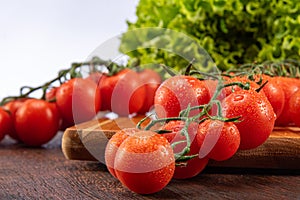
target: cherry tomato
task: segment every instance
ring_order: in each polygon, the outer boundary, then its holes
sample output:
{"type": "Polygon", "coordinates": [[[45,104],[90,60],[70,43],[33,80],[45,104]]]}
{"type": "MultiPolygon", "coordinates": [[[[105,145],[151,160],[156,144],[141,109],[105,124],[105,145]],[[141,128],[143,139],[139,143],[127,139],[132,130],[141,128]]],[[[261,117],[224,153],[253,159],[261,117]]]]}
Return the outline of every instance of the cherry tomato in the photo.
{"type": "Polygon", "coordinates": [[[30,146],[40,146],[50,141],[56,134],[58,130],[59,126],[59,120],[60,120],[58,111],[56,106],[54,103],[50,103],[43,100],[35,99],[30,99],[25,101],[23,105],[16,111],[15,116],[15,127],[18,135],[21,141],[30,146]]]}
{"type": "Polygon", "coordinates": [[[294,93],[300,89],[300,83],[299,79],[294,78],[282,77],[274,77],[275,82],[279,84],[283,88],[285,97],[285,102],[284,107],[280,116],[276,119],[275,124],[277,126],[287,126],[291,124],[292,123],[291,114],[291,109],[289,106],[289,101],[291,97],[294,93]]]}
{"type": "Polygon", "coordinates": [[[202,143],[201,147],[199,151],[199,156],[202,157],[206,156],[211,159],[218,161],[223,161],[228,159],[232,157],[237,151],[239,147],[240,143],[240,135],[238,129],[234,123],[230,122],[223,122],[216,120],[207,120],[199,125],[198,130],[197,138],[202,143]]]}
{"type": "Polygon", "coordinates": [[[68,124],[75,124],[83,122],[90,120],[95,117],[100,109],[101,101],[100,93],[97,88],[97,84],[95,84],[92,80],[80,78],[74,78],[64,83],[57,89],[56,94],[56,103],[64,121],[68,124]]]}
{"type": "Polygon", "coordinates": [[[56,95],[58,88],[59,87],[52,87],[52,88],[48,90],[50,91],[47,91],[45,96],[45,100],[49,102],[53,102],[56,101],[56,95]]]}
{"type": "Polygon", "coordinates": [[[97,72],[93,72],[87,76],[86,79],[90,79],[91,80],[98,85],[101,79],[104,75],[104,73],[97,72]]]}
{"type": "MultiPolygon", "coordinates": [[[[45,100],[49,102],[56,102],[56,93],[58,89],[58,87],[54,87],[52,88],[46,93],[45,100]]],[[[65,129],[74,125],[74,123],[67,122],[65,119],[63,119],[61,114],[59,112],[60,116],[60,126],[59,130],[64,131],[65,131],[65,129]]]]}
{"type": "Polygon", "coordinates": [[[0,142],[5,136],[5,135],[11,132],[13,125],[12,118],[10,114],[5,110],[1,107],[0,108],[0,142]]]}
{"type": "MultiPolygon", "coordinates": [[[[182,109],[186,109],[188,105],[192,106],[196,106],[205,104],[210,101],[210,93],[204,81],[201,81],[194,77],[188,76],[174,76],[169,78],[162,83],[157,90],[155,96],[154,105],[156,113],[159,118],[170,117],[177,117],[182,109]]],[[[191,112],[191,115],[195,115],[199,113],[199,111],[191,112]]]]}
{"type": "Polygon", "coordinates": [[[127,116],[130,114],[137,113],[142,107],[145,99],[146,93],[145,88],[141,79],[136,72],[130,69],[124,69],[114,75],[109,77],[105,77],[101,78],[99,88],[101,92],[101,96],[103,97],[103,101],[104,107],[121,116],[127,116]]]}
{"type": "Polygon", "coordinates": [[[285,100],[285,94],[283,89],[279,84],[275,82],[275,80],[270,77],[264,76],[263,80],[268,81],[267,84],[263,87],[263,91],[267,98],[271,104],[273,108],[277,118],[280,116],[284,108],[285,100]]]}
{"type": "Polygon", "coordinates": [[[116,178],[114,163],[115,161],[115,156],[119,148],[122,143],[127,137],[131,136],[135,133],[140,131],[139,129],[133,128],[126,128],[128,129],[123,129],[118,132],[118,134],[117,134],[111,138],[106,146],[105,155],[105,159],[106,165],[110,173],[116,178]]]}
{"type": "Polygon", "coordinates": [[[231,118],[240,116],[240,122],[235,123],[240,133],[241,140],[239,149],[252,149],[257,147],[265,142],[273,130],[276,116],[272,107],[270,103],[267,99],[265,95],[256,92],[252,90],[241,90],[233,93],[226,97],[222,103],[223,113],[227,118],[231,118]]]}
{"type": "Polygon", "coordinates": [[[20,108],[22,106],[25,101],[29,99],[30,98],[22,98],[14,100],[13,100],[7,103],[3,106],[4,109],[9,111],[11,115],[13,125],[8,134],[11,138],[19,142],[21,141],[18,135],[14,125],[15,121],[15,114],[19,107],[20,108]]]}
{"type": "MultiPolygon", "coordinates": [[[[187,161],[186,162],[176,166],[173,178],[178,179],[185,179],[193,177],[197,175],[203,171],[207,164],[209,159],[206,157],[201,158],[197,156],[187,161]]],[[[171,133],[167,133],[161,134],[172,144],[173,144],[177,142],[183,141],[183,143],[177,144],[174,148],[174,153],[178,153],[182,151],[186,145],[187,145],[185,136],[182,135],[180,131],[184,128],[185,124],[185,122],[181,121],[170,121],[162,127],[160,128],[163,130],[167,130],[172,131],[171,133]]],[[[199,154],[200,147],[202,144],[203,140],[201,141],[196,139],[196,137],[198,129],[198,124],[196,123],[191,123],[188,128],[188,131],[191,142],[190,151],[187,155],[190,156],[199,154]]]]}
{"type": "Polygon", "coordinates": [[[114,88],[117,82],[118,81],[116,77],[111,76],[111,77],[107,75],[103,74],[103,75],[99,81],[98,84],[98,90],[100,91],[101,97],[101,106],[100,106],[102,111],[111,111],[111,98],[113,91],[114,88]]]}
{"type": "Polygon", "coordinates": [[[290,98],[288,104],[289,102],[290,113],[290,117],[292,121],[293,122],[294,122],[296,126],[300,127],[300,90],[299,90],[293,94],[290,98]]]}
{"type": "Polygon", "coordinates": [[[159,74],[153,70],[149,69],[146,69],[138,73],[139,76],[142,81],[146,91],[146,96],[142,106],[138,113],[143,114],[144,114],[149,111],[153,107],[154,103],[154,99],[155,93],[157,89],[161,83],[161,78],[159,74]]]}
{"type": "MultiPolygon", "coordinates": [[[[113,154],[105,153],[106,160],[114,160],[114,166],[113,166],[116,177],[120,180],[121,183],[132,191],[141,194],[149,194],[157,192],[163,189],[170,181],[174,173],[175,167],[174,155],[170,144],[163,136],[151,131],[139,131],[126,137],[119,147],[112,147],[117,149],[116,153],[112,152],[113,154]]],[[[121,141],[125,134],[121,131],[116,133],[107,144],[111,147],[110,141],[121,141]],[[116,137],[121,137],[121,139],[113,139],[116,137]]]]}
{"type": "Polygon", "coordinates": [[[282,112],[282,111],[284,107],[285,99],[285,95],[283,89],[280,84],[277,83],[274,78],[264,74],[258,74],[254,76],[255,82],[261,81],[262,82],[260,83],[265,85],[261,85],[263,93],[264,93],[271,104],[276,115],[276,118],[278,118],[282,112]]]}

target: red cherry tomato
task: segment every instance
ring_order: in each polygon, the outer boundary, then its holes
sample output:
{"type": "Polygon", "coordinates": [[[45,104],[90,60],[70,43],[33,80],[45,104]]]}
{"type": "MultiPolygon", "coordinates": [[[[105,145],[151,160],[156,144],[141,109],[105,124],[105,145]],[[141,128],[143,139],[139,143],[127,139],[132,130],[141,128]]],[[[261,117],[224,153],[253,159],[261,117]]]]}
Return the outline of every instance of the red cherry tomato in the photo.
{"type": "MultiPolygon", "coordinates": [[[[155,96],[154,104],[156,113],[159,118],[170,117],[177,117],[182,109],[186,109],[188,105],[193,106],[197,106],[205,104],[210,101],[210,93],[204,81],[201,81],[196,78],[189,76],[176,76],[169,78],[162,83],[157,90],[155,96]]],[[[192,111],[190,115],[195,115],[199,113],[199,111],[192,111]]]]}
{"type": "Polygon", "coordinates": [[[100,106],[102,111],[111,111],[111,98],[113,90],[117,82],[118,81],[116,77],[112,76],[111,77],[107,75],[104,74],[101,78],[98,83],[98,90],[100,91],[101,97],[101,106],[100,106]]]}
{"type": "Polygon", "coordinates": [[[15,121],[15,114],[18,109],[22,106],[25,101],[29,99],[30,98],[22,98],[14,100],[13,100],[7,103],[3,106],[4,109],[9,111],[11,115],[13,125],[9,132],[8,133],[9,136],[13,139],[20,142],[21,141],[18,135],[17,134],[14,123],[15,121]]]}
{"type": "Polygon", "coordinates": [[[83,122],[90,120],[95,117],[100,109],[101,101],[100,93],[97,88],[97,84],[95,84],[92,80],[79,78],[74,78],[64,83],[57,89],[56,94],[56,103],[58,107],[64,121],[68,124],[75,124],[83,122]]]}
{"type": "Polygon", "coordinates": [[[86,79],[90,79],[91,80],[98,85],[101,79],[104,75],[103,73],[98,72],[94,72],[90,74],[86,77],[86,79]]]}
{"type": "Polygon", "coordinates": [[[280,115],[276,120],[275,123],[276,126],[287,126],[291,124],[292,123],[291,114],[291,109],[289,106],[289,101],[291,97],[294,93],[300,89],[300,80],[295,78],[281,77],[274,77],[275,82],[280,85],[283,89],[284,90],[285,102],[284,107],[281,114],[280,115]]]}
{"type": "Polygon", "coordinates": [[[218,161],[223,161],[228,159],[232,157],[237,151],[239,147],[240,143],[240,135],[238,129],[234,123],[230,122],[223,122],[216,120],[207,120],[199,125],[198,130],[197,139],[202,143],[201,147],[199,151],[199,156],[202,157],[206,156],[211,159],[218,161]]]}
{"type": "Polygon", "coordinates": [[[276,83],[274,79],[270,77],[264,76],[263,80],[268,81],[267,84],[263,87],[263,91],[267,98],[271,104],[273,108],[277,118],[280,116],[284,108],[285,100],[285,94],[283,88],[279,85],[281,84],[276,83]]]}
{"type": "Polygon", "coordinates": [[[111,138],[106,146],[105,155],[105,159],[106,165],[110,173],[116,178],[114,163],[115,163],[115,157],[118,150],[123,141],[128,137],[133,135],[135,133],[140,131],[139,129],[133,128],[126,128],[128,129],[123,129],[118,132],[118,134],[117,134],[111,138]]]}
{"type": "Polygon", "coordinates": [[[59,126],[59,122],[60,120],[58,111],[56,105],[53,103],[49,103],[43,100],[35,99],[30,99],[25,101],[23,105],[19,108],[15,114],[15,127],[18,135],[21,141],[30,146],[40,146],[50,141],[56,134],[58,130],[59,126]]]}
{"type": "Polygon", "coordinates": [[[149,69],[146,69],[138,73],[139,76],[142,81],[146,91],[146,95],[145,99],[141,108],[138,112],[141,114],[144,114],[149,111],[153,107],[154,103],[154,99],[155,93],[157,89],[161,83],[161,78],[159,74],[153,70],[149,69]]]}
{"type": "MultiPolygon", "coordinates": [[[[54,87],[52,88],[46,93],[45,100],[49,102],[55,102],[56,104],[56,95],[58,88],[59,87],[54,87]]],[[[59,130],[64,131],[65,131],[65,129],[74,125],[74,123],[67,122],[65,119],[63,119],[61,114],[59,112],[60,116],[60,126],[59,130]]]]}
{"type": "Polygon", "coordinates": [[[6,134],[10,133],[13,127],[13,123],[11,115],[5,110],[1,107],[0,108],[0,141],[4,138],[6,134]]]}
{"type": "MultiPolygon", "coordinates": [[[[193,177],[197,175],[203,171],[207,164],[209,159],[207,157],[199,158],[199,156],[197,156],[180,165],[177,165],[174,173],[173,178],[178,179],[185,179],[193,177]]],[[[186,137],[182,135],[180,131],[184,128],[185,124],[185,122],[181,121],[170,121],[161,128],[163,130],[167,130],[172,131],[171,133],[167,133],[161,134],[172,144],[182,141],[186,141],[186,137]]],[[[197,140],[196,137],[198,129],[198,124],[196,123],[191,123],[188,128],[188,131],[191,142],[190,151],[187,155],[190,156],[199,154],[200,146],[201,146],[203,141],[197,140]]],[[[182,142],[184,143],[177,144],[174,148],[174,153],[178,153],[182,151],[187,144],[186,142],[182,142]]]]}
{"type": "Polygon", "coordinates": [[[252,149],[257,147],[265,142],[268,138],[274,127],[275,120],[276,116],[272,107],[270,103],[267,99],[265,95],[256,92],[252,90],[241,90],[231,94],[222,101],[223,113],[227,118],[231,118],[235,117],[240,116],[240,122],[235,123],[240,133],[241,140],[239,149],[252,149]]]}
{"type": "Polygon", "coordinates": [[[145,99],[146,93],[145,88],[141,79],[136,72],[130,69],[124,69],[116,74],[110,77],[104,77],[100,79],[99,85],[99,89],[101,92],[101,96],[103,97],[103,101],[104,107],[121,116],[127,116],[130,114],[137,113],[142,107],[145,99]]]}
{"type": "Polygon", "coordinates": [[[173,175],[175,167],[174,156],[171,146],[165,138],[155,132],[149,131],[139,131],[127,137],[124,137],[124,132],[121,131],[116,133],[108,142],[108,148],[117,148],[117,150],[109,151],[113,154],[105,153],[107,163],[111,162],[107,160],[114,160],[113,165],[115,175],[119,179],[121,183],[132,191],[141,194],[149,194],[157,192],[163,189],[170,181],[173,175]],[[117,140],[117,146],[121,140],[122,142],[119,146],[111,147],[117,140]]]}
{"type": "Polygon", "coordinates": [[[56,93],[58,89],[58,87],[52,87],[52,88],[48,90],[50,91],[47,91],[45,96],[45,100],[49,102],[55,102],[56,100],[56,93]]]}
{"type": "Polygon", "coordinates": [[[300,127],[300,90],[299,90],[293,94],[290,98],[288,104],[289,102],[290,113],[290,117],[292,121],[293,122],[294,122],[296,126],[300,127]]]}

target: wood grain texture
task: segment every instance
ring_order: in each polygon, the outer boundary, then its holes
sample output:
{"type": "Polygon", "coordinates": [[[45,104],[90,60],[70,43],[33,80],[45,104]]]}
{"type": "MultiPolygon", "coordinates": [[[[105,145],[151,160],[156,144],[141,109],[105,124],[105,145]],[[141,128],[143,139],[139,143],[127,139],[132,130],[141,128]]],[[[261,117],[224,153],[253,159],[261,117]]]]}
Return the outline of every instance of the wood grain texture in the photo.
{"type": "Polygon", "coordinates": [[[61,200],[78,199],[125,200],[137,200],[144,199],[148,200],[161,199],[180,199],[184,200],[201,199],[261,199],[259,200],[281,199],[298,200],[300,197],[300,179],[299,170],[264,169],[214,167],[208,167],[200,174],[192,179],[184,180],[173,180],[160,192],[150,195],[139,195],[132,192],[121,185],[121,183],[110,175],[105,166],[97,161],[86,161],[70,160],[66,159],[61,149],[61,144],[63,135],[60,132],[51,142],[41,148],[30,148],[14,142],[10,139],[6,137],[4,141],[0,142],[0,200],[11,200],[20,199],[24,200],[43,199],[56,199],[61,200]]]}
{"type": "MultiPolygon", "coordinates": [[[[300,129],[295,127],[275,127],[274,130],[266,142],[262,145],[255,149],[239,151],[231,159],[221,162],[210,161],[209,165],[212,166],[233,167],[244,168],[263,168],[286,169],[300,169],[300,129]]],[[[115,132],[123,128],[135,127],[137,122],[142,118],[118,118],[114,120],[106,119],[93,120],[67,129],[64,133],[62,140],[62,149],[66,158],[72,160],[88,160],[95,161],[97,160],[104,163],[104,155],[103,155],[107,141],[115,132]]]]}

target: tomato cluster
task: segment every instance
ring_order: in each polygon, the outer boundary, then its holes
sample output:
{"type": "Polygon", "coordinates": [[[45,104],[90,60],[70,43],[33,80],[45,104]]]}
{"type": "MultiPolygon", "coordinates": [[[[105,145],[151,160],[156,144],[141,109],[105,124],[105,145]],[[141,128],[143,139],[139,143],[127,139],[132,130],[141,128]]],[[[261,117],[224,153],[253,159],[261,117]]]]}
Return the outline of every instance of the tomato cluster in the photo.
{"type": "Polygon", "coordinates": [[[59,130],[63,130],[67,127],[74,125],[74,122],[82,122],[93,118],[99,110],[100,96],[95,83],[89,80],[81,78],[72,78],[62,84],[58,87],[53,88],[47,92],[44,99],[30,98],[29,97],[23,98],[17,98],[10,101],[2,106],[2,109],[5,110],[9,117],[11,122],[9,128],[3,131],[3,135],[7,134],[12,138],[29,146],[40,146],[48,142],[56,135],[59,130]]]}
{"type": "Polygon", "coordinates": [[[164,188],[172,179],[184,179],[194,177],[203,171],[210,160],[223,161],[231,158],[237,151],[253,149],[263,144],[268,138],[275,126],[300,126],[300,80],[295,78],[257,74],[246,75],[231,72],[223,76],[212,75],[207,78],[189,75],[175,75],[163,81],[158,73],[150,69],[140,71],[127,68],[121,68],[113,75],[93,70],[86,78],[70,75],[69,79],[61,81],[61,77],[74,71],[73,67],[69,70],[60,72],[59,77],[38,88],[43,88],[43,97],[39,99],[30,97],[28,92],[17,97],[10,98],[0,108],[0,141],[7,133],[11,138],[30,146],[40,146],[50,141],[59,130],[96,118],[100,111],[113,112],[121,116],[128,116],[134,114],[144,114],[153,109],[156,116],[142,128],[143,120],[134,128],[120,130],[108,141],[105,151],[105,161],[109,172],[125,186],[136,193],[147,194],[157,192],[164,188]],[[61,84],[52,88],[51,83],[58,80],[61,84]]]}
{"type": "MultiPolygon", "coordinates": [[[[241,89],[239,85],[247,83],[241,79],[224,80],[218,89],[220,94],[213,99],[217,85],[217,81],[213,84],[211,79],[207,84],[207,81],[194,78],[192,84],[190,84],[191,77],[187,76],[177,76],[169,79],[162,83],[156,92],[155,101],[155,109],[159,118],[168,117],[177,117],[180,111],[187,108],[188,102],[190,106],[201,105],[217,100],[219,101],[221,105],[219,110],[215,105],[211,105],[212,109],[208,111],[210,116],[219,115],[221,111],[225,117],[229,118],[240,117],[239,122],[234,124],[237,126],[240,133],[241,139],[240,149],[250,149],[255,148],[263,143],[268,137],[274,128],[275,116],[274,111],[272,106],[264,93],[255,91],[257,88],[255,84],[249,84],[249,89],[241,89]]],[[[201,113],[201,107],[200,109],[194,111],[193,115],[201,113]]]]}
{"type": "Polygon", "coordinates": [[[64,130],[68,127],[96,118],[100,111],[107,112],[113,112],[121,116],[127,116],[135,113],[144,114],[150,110],[153,105],[155,92],[161,82],[161,78],[159,74],[153,70],[147,69],[138,72],[133,69],[125,68],[120,68],[112,76],[99,70],[89,73],[84,79],[81,74],[69,75],[76,69],[73,67],[70,69],[60,72],[58,77],[43,85],[35,88],[30,88],[31,90],[25,94],[21,92],[21,96],[8,97],[0,108],[0,142],[6,134],[16,141],[21,142],[29,146],[40,146],[50,141],[56,134],[60,130],[64,130]],[[31,93],[38,89],[43,89],[43,94],[42,98],[30,97],[31,93]],[[55,81],[59,81],[59,85],[53,86],[55,81]]]}
{"type": "Polygon", "coordinates": [[[299,96],[300,83],[300,79],[291,77],[275,76],[271,76],[263,74],[261,75],[257,75],[251,80],[245,77],[240,78],[249,82],[253,85],[256,85],[255,89],[261,88],[259,93],[264,94],[270,103],[276,115],[275,126],[296,126],[300,127],[300,124],[296,121],[299,120],[300,113],[299,106],[299,101],[297,101],[297,96],[299,96]],[[261,82],[261,86],[255,83],[257,82],[261,82]]]}
{"type": "MultiPolygon", "coordinates": [[[[152,143],[145,142],[142,138],[143,142],[142,146],[139,146],[135,143],[127,142],[128,137],[134,137],[141,132],[148,130],[156,131],[161,137],[165,138],[173,149],[173,153],[167,153],[170,161],[173,156],[175,168],[171,178],[180,179],[184,179],[194,177],[203,171],[207,165],[210,159],[217,161],[223,161],[229,159],[239,150],[255,148],[262,144],[266,141],[273,129],[276,115],[271,104],[262,90],[257,91],[261,87],[257,84],[247,79],[247,81],[243,78],[228,79],[224,78],[215,80],[201,80],[192,76],[186,75],[178,75],[164,80],[155,92],[154,103],[154,108],[157,118],[152,120],[143,130],[135,129],[131,133],[126,135],[124,130],[117,133],[108,143],[105,154],[106,163],[111,174],[117,178],[127,187],[133,191],[139,193],[153,193],[152,187],[152,183],[157,185],[153,179],[160,179],[163,185],[167,185],[170,177],[164,178],[166,173],[171,169],[160,167],[166,171],[155,174],[155,170],[149,170],[153,173],[150,177],[148,170],[134,171],[139,166],[146,166],[143,159],[149,160],[147,156],[144,158],[144,154],[148,155],[147,150],[152,143]],[[137,176],[149,184],[143,186],[143,190],[136,189],[139,185],[137,176]],[[126,164],[126,171],[118,172],[118,165],[120,158],[125,166],[126,164]],[[138,148],[139,156],[133,155],[131,151],[137,151],[138,148]],[[160,123],[157,130],[152,130],[160,123]],[[122,145],[126,142],[126,150],[122,145]],[[140,164],[138,160],[142,160],[140,164]]],[[[155,160],[161,160],[165,153],[161,152],[155,155],[155,160]]],[[[162,185],[155,190],[162,189],[162,185]]],[[[156,151],[164,151],[166,150],[160,149],[156,151]]]]}
{"type": "Polygon", "coordinates": [[[108,76],[107,74],[95,73],[91,74],[87,79],[93,79],[98,86],[102,99],[100,107],[102,111],[111,111],[121,116],[127,116],[135,113],[144,114],[149,111],[150,111],[153,105],[155,92],[161,82],[161,78],[159,74],[153,70],[147,69],[137,72],[132,69],[127,68],[121,70],[113,76],[108,76]]]}
{"type": "Polygon", "coordinates": [[[8,134],[12,138],[20,142],[22,142],[30,146],[39,146],[48,142],[55,136],[58,131],[60,122],[60,115],[55,103],[51,103],[40,99],[27,98],[21,99],[13,100],[6,104],[1,108],[5,114],[1,113],[1,117],[3,120],[5,115],[9,120],[9,122],[0,121],[1,127],[6,127],[6,129],[1,131],[2,136],[8,134]]]}
{"type": "MultiPolygon", "coordinates": [[[[257,74],[249,76],[232,74],[211,79],[203,79],[189,75],[175,75],[163,81],[155,92],[154,103],[154,109],[156,116],[148,125],[142,128],[140,124],[128,134],[121,130],[108,143],[105,154],[106,162],[109,172],[131,190],[138,193],[152,193],[160,190],[171,181],[169,172],[172,172],[172,179],[184,179],[194,177],[203,171],[210,160],[223,161],[231,158],[237,151],[253,149],[261,145],[267,140],[275,125],[281,126],[300,125],[300,83],[300,79],[261,74],[257,74]],[[167,167],[160,167],[163,171],[156,175],[155,170],[134,170],[142,168],[146,169],[144,163],[150,158],[142,154],[148,155],[148,147],[154,144],[139,140],[140,147],[135,143],[127,142],[127,138],[131,138],[147,130],[151,130],[158,133],[162,137],[166,139],[172,148],[173,153],[168,152],[169,160],[174,159],[174,171],[167,167]],[[139,178],[148,183],[137,190],[140,185],[139,178]],[[121,168],[119,159],[126,165],[126,170],[121,168]],[[133,155],[131,151],[135,151],[140,155],[133,155]],[[160,186],[155,180],[161,179],[160,186]],[[126,150],[122,145],[126,142],[126,150]],[[156,186],[156,191],[150,188],[156,186]]],[[[159,160],[165,158],[166,154],[159,151],[152,159],[159,160]]]]}

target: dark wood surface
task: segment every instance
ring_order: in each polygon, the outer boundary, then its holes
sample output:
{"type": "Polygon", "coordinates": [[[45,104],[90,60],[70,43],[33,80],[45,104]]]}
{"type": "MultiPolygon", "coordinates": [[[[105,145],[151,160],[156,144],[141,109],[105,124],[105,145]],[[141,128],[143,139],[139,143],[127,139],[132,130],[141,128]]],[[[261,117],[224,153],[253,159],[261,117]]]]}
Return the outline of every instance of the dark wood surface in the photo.
{"type": "Polygon", "coordinates": [[[0,142],[0,199],[90,199],[193,199],[300,199],[300,177],[299,170],[264,169],[208,167],[198,176],[188,180],[172,180],[166,188],[156,194],[143,196],[131,192],[122,186],[119,181],[113,178],[108,172],[103,164],[93,161],[79,161],[66,159],[61,149],[62,133],[59,133],[53,140],[42,148],[29,148],[20,144],[17,144],[8,138],[0,142]]]}

